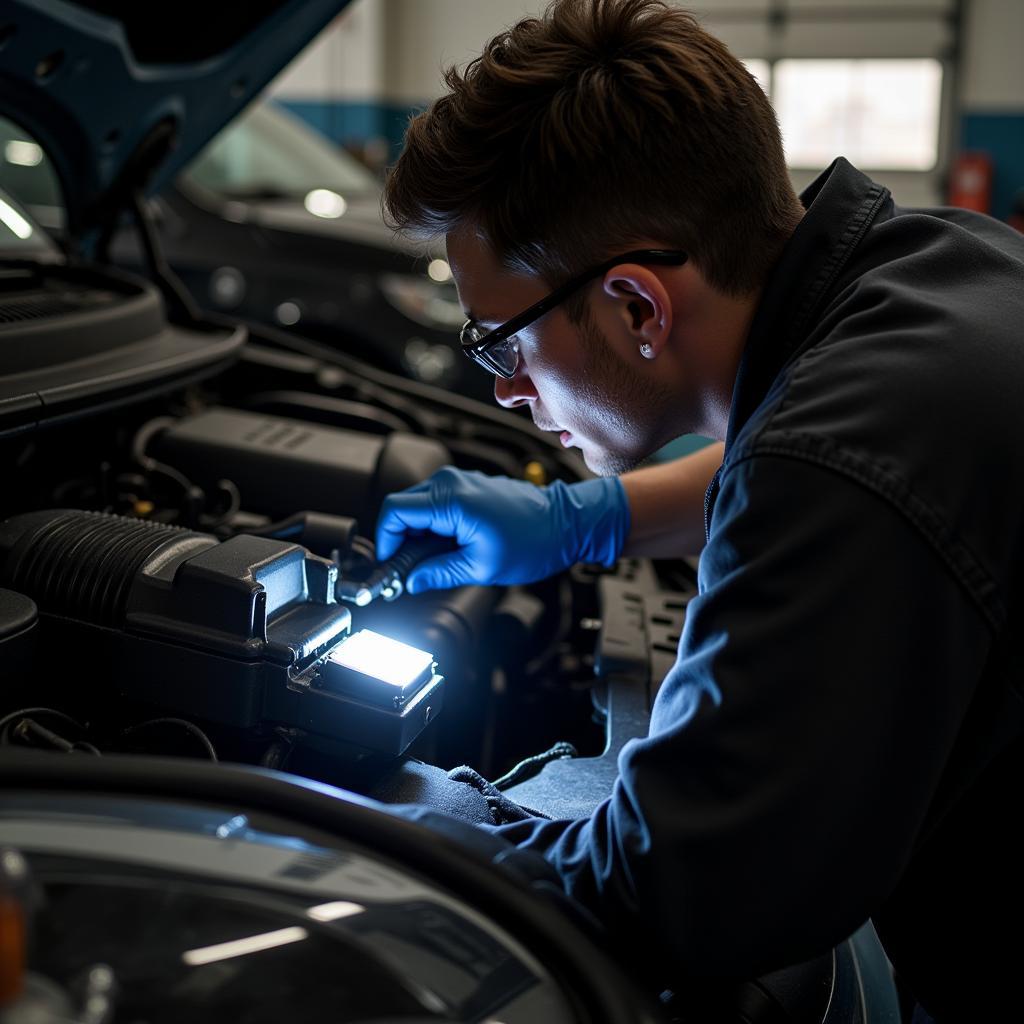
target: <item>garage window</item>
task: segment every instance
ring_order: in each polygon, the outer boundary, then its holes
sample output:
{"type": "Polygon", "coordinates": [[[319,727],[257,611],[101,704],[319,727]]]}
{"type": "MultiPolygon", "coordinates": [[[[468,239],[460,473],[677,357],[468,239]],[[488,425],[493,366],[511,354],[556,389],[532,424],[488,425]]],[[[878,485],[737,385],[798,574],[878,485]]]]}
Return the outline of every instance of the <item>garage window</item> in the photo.
{"type": "Polygon", "coordinates": [[[752,58],[748,59],[744,58],[742,62],[748,70],[758,82],[766,94],[771,95],[771,65],[767,60],[756,58],[752,58]]]}
{"type": "Polygon", "coordinates": [[[770,93],[780,121],[789,166],[796,168],[824,167],[836,153],[843,153],[857,166],[893,170],[926,171],[935,167],[938,158],[939,120],[943,66],[935,59],[786,59],[774,63],[770,93]]]}

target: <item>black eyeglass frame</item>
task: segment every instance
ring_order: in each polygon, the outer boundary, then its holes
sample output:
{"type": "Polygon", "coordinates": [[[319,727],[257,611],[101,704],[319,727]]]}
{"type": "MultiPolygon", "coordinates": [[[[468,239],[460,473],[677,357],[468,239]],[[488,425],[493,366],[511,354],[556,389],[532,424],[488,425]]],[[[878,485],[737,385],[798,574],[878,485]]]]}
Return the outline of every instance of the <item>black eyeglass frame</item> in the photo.
{"type": "Polygon", "coordinates": [[[471,318],[466,321],[460,331],[460,341],[463,353],[489,371],[507,380],[514,378],[515,369],[510,372],[501,367],[490,353],[498,345],[523,330],[546,313],[553,309],[586,283],[620,264],[627,263],[653,264],[670,266],[684,264],[689,257],[685,252],[678,250],[647,249],[633,251],[607,260],[571,278],[540,300],[475,341],[466,341],[466,332],[478,322],[471,318]]]}

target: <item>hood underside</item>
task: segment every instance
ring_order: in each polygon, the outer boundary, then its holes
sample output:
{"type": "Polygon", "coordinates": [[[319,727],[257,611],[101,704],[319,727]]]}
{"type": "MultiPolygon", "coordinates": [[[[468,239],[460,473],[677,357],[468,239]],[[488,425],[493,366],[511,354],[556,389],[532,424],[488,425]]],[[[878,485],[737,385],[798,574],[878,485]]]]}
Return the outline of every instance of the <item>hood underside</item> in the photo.
{"type": "Polygon", "coordinates": [[[227,122],[239,113],[348,2],[344,0],[250,0],[246,3],[158,5],[131,0],[7,0],[0,14],[0,114],[18,123],[39,142],[53,162],[65,196],[68,234],[89,254],[100,231],[137,189],[152,195],[171,180],[227,122]]]}

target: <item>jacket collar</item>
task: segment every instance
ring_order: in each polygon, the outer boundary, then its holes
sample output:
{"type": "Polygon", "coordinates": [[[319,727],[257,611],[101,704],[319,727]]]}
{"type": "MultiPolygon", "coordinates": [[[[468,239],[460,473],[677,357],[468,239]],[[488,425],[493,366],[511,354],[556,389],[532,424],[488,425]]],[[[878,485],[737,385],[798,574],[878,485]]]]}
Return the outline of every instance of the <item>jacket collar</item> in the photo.
{"type": "Polygon", "coordinates": [[[782,367],[801,351],[813,324],[813,318],[849,258],[890,194],[887,189],[871,180],[840,156],[799,196],[807,212],[783,250],[766,283],[741,358],[734,387],[726,441],[726,455],[739,432],[764,399],[782,367]]]}

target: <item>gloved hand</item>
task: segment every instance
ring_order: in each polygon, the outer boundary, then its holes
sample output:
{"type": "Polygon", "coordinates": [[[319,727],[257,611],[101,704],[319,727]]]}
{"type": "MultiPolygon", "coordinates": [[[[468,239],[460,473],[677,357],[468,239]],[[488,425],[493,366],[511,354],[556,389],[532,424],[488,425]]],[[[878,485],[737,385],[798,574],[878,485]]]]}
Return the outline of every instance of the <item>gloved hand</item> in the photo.
{"type": "Polygon", "coordinates": [[[406,536],[426,532],[454,539],[458,546],[452,551],[423,561],[410,574],[405,584],[411,593],[470,584],[512,584],[538,581],[581,561],[612,565],[619,555],[630,527],[630,511],[624,488],[616,477],[606,477],[569,485],[559,481],[543,488],[521,481],[444,467],[423,483],[385,498],[377,527],[376,554],[381,561],[397,552],[406,536]]]}

